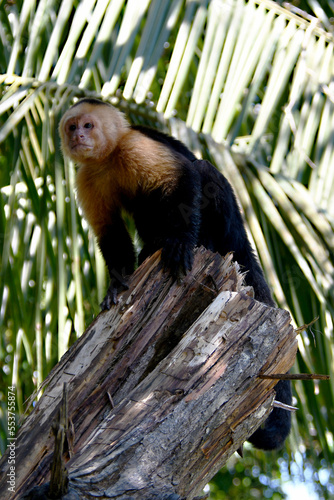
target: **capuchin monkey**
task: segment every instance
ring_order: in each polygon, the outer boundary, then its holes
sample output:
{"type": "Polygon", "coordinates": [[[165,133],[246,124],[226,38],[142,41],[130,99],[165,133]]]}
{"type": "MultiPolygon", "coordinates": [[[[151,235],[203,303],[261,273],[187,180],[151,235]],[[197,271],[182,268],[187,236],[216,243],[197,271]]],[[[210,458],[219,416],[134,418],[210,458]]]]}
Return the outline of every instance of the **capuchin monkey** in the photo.
{"type": "MultiPolygon", "coordinates": [[[[139,264],[156,251],[162,248],[161,261],[174,278],[180,278],[192,268],[194,248],[202,245],[206,248],[223,256],[232,251],[235,259],[246,273],[246,284],[252,286],[257,300],[275,308],[274,302],[260,266],[249,242],[238,205],[231,186],[224,176],[207,161],[197,159],[183,143],[161,132],[142,126],[131,126],[121,112],[109,104],[96,99],[84,98],[71,107],[61,119],[59,128],[63,153],[78,166],[76,177],[77,199],[85,217],[93,229],[110,274],[111,282],[101,308],[108,309],[117,302],[117,293],[126,286],[126,276],[134,271],[136,258],[133,244],[122,217],[124,210],[132,215],[143,246],[138,258],[139,264]]],[[[290,430],[290,412],[275,407],[263,426],[248,439],[252,444],[261,449],[270,450],[281,447],[290,430]]],[[[289,381],[280,381],[275,388],[277,400],[291,405],[291,390],[289,381]]]]}

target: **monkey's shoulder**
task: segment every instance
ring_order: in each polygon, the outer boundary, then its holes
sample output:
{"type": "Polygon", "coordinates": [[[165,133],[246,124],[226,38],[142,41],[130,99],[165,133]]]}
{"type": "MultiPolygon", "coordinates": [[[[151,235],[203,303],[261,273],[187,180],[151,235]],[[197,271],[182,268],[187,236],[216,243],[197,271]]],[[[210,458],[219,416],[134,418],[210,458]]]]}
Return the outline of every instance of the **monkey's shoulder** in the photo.
{"type": "Polygon", "coordinates": [[[144,136],[148,137],[154,141],[164,145],[164,146],[175,154],[176,153],[187,159],[188,161],[192,162],[196,160],[195,155],[188,149],[186,145],[177,139],[165,133],[152,128],[145,126],[137,125],[131,127],[132,130],[140,132],[144,136]]]}

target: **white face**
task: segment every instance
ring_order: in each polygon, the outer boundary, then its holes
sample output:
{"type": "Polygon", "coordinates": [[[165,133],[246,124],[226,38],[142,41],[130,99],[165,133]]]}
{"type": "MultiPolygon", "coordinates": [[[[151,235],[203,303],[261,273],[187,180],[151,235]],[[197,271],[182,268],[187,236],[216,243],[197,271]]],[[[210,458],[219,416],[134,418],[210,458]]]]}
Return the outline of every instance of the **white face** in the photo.
{"type": "Polygon", "coordinates": [[[100,142],[102,137],[101,130],[93,115],[88,113],[84,113],[68,117],[63,124],[64,137],[62,137],[63,141],[65,140],[65,153],[69,155],[73,160],[78,161],[85,159],[94,158],[94,152],[97,146],[97,142],[100,142]]]}
{"type": "Polygon", "coordinates": [[[93,105],[89,103],[82,103],[71,108],[66,112],[61,120],[59,128],[63,152],[79,165],[89,163],[94,161],[94,163],[105,161],[113,151],[117,144],[119,136],[128,126],[123,114],[111,106],[99,105],[93,105]]]}
{"type": "Polygon", "coordinates": [[[70,157],[79,166],[85,164],[107,162],[118,143],[120,136],[128,129],[129,125],[123,114],[112,106],[84,102],[76,105],[71,108],[65,113],[60,122],[59,129],[63,152],[65,155],[70,157]]]}

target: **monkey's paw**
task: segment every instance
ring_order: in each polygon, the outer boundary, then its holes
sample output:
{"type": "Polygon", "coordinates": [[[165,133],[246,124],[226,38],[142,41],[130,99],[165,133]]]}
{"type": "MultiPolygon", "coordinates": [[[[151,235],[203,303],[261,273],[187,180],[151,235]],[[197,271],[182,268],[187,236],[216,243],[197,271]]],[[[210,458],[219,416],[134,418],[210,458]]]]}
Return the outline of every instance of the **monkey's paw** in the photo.
{"type": "Polygon", "coordinates": [[[117,298],[118,293],[123,290],[127,290],[129,288],[126,282],[124,281],[117,280],[112,280],[107,291],[107,293],[102,302],[100,305],[102,311],[106,310],[110,310],[112,306],[117,304],[118,301],[117,298]]]}
{"type": "Polygon", "coordinates": [[[167,240],[162,250],[162,254],[161,256],[164,269],[169,270],[171,274],[174,279],[180,280],[192,269],[193,261],[193,246],[186,242],[181,241],[177,240],[167,240]]]}

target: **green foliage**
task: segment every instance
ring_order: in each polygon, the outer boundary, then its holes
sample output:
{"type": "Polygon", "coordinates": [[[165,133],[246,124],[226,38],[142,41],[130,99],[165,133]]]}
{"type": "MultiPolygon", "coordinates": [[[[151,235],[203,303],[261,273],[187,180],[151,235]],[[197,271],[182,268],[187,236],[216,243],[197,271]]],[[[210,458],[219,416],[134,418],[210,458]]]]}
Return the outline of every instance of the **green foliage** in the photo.
{"type": "Polygon", "coordinates": [[[271,470],[268,467],[264,472],[262,464],[257,464],[253,456],[250,455],[241,460],[233,456],[226,466],[226,471],[220,471],[215,478],[214,482],[210,487],[210,499],[215,500],[222,499],[221,492],[228,492],[224,496],[224,500],[234,500],[236,497],[239,500],[262,499],[269,498],[275,500],[280,500],[285,498],[284,494],[280,486],[280,474],[279,470],[271,470]]]}
{"type": "MultiPolygon", "coordinates": [[[[298,411],[291,440],[290,460],[302,468],[323,471],[330,470],[333,459],[334,393],[333,313],[334,267],[334,139],[334,106],[333,91],[334,57],[330,2],[309,2],[318,20],[291,7],[287,10],[271,0],[141,0],[38,0],[24,0],[17,2],[0,2],[0,295],[1,299],[0,320],[0,412],[4,417],[6,387],[16,385],[18,413],[23,414],[25,401],[42,382],[51,368],[98,312],[106,283],[105,269],[93,237],[75,206],[73,165],[64,162],[60,152],[57,125],[62,112],[79,96],[92,95],[107,99],[127,113],[132,121],[162,128],[185,142],[198,156],[210,159],[229,179],[237,192],[251,237],[279,305],[290,310],[296,327],[318,320],[299,337],[299,352],[294,371],[332,374],[331,382],[298,382],[294,385],[298,411]]],[[[257,498],[257,489],[265,499],[273,490],[272,498],[284,498],[277,481],[283,466],[274,463],[270,483],[262,484],[252,455],[218,478],[216,483],[241,498],[257,498]],[[241,497],[242,486],[250,496],[241,497]]],[[[317,479],[314,472],[313,478],[323,490],[323,499],[333,479],[329,471],[327,481],[317,479]]],[[[5,446],[6,426],[0,427],[1,452],[5,446]]],[[[259,469],[266,470],[261,453],[259,469]]],[[[216,487],[211,498],[220,498],[216,487]]]]}

